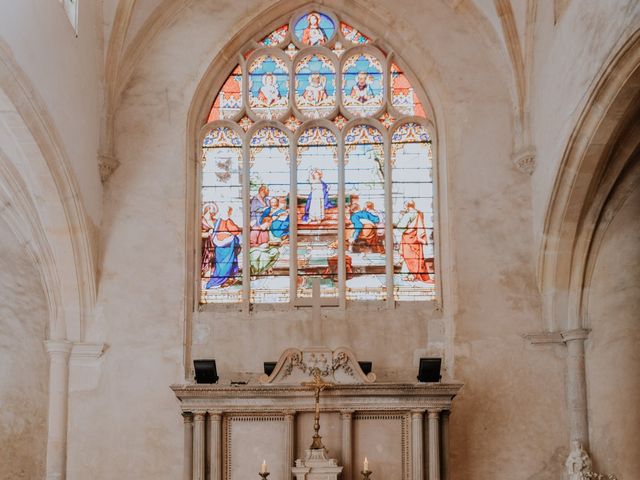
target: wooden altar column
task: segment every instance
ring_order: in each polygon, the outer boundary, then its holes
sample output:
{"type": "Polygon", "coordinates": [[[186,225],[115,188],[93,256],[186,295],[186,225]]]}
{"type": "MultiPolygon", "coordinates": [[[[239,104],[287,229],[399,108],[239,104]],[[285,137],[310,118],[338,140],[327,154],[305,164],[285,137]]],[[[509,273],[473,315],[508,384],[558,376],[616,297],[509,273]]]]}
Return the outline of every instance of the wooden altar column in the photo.
{"type": "Polygon", "coordinates": [[[183,480],[192,480],[193,472],[192,474],[193,438],[193,416],[191,412],[184,412],[182,413],[184,424],[184,451],[183,474],[183,480]]]}
{"type": "Polygon", "coordinates": [[[352,480],[353,478],[352,472],[353,454],[352,440],[353,420],[352,421],[353,411],[349,410],[350,411],[341,411],[342,427],[342,449],[341,453],[343,470],[342,475],[342,480],[352,480]]]}
{"type": "Polygon", "coordinates": [[[284,453],[284,478],[288,479],[292,478],[291,468],[293,467],[295,452],[295,412],[287,411],[284,415],[285,426],[284,453]]]}
{"type": "Polygon", "coordinates": [[[422,411],[411,411],[412,422],[411,429],[412,435],[412,439],[411,443],[412,447],[412,453],[411,457],[412,461],[412,480],[424,480],[424,471],[423,467],[424,463],[423,448],[423,421],[424,415],[422,411]]]}
{"type": "Polygon", "coordinates": [[[195,411],[194,416],[193,452],[193,473],[192,480],[205,480],[206,463],[205,446],[205,427],[206,411],[195,411]]]}
{"type": "Polygon", "coordinates": [[[222,413],[215,411],[209,411],[210,427],[209,441],[210,451],[210,459],[209,480],[222,480],[223,459],[222,456],[222,413]]]}
{"type": "Polygon", "coordinates": [[[428,463],[428,467],[429,473],[428,480],[441,480],[440,473],[440,435],[439,418],[441,410],[438,409],[428,410],[428,450],[429,454],[428,463]]]}

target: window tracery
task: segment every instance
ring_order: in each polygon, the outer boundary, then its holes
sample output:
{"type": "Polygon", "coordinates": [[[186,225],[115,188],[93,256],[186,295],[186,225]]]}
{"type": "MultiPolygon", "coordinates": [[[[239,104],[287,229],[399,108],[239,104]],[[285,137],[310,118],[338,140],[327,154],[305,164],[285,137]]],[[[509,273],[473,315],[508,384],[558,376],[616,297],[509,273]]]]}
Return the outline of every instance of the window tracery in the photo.
{"type": "Polygon", "coordinates": [[[327,11],[302,12],[247,47],[214,97],[202,138],[200,303],[293,303],[312,294],[312,279],[320,278],[322,296],[347,300],[423,301],[436,298],[436,267],[433,157],[428,114],[416,90],[392,53],[385,53],[373,39],[327,11]]]}

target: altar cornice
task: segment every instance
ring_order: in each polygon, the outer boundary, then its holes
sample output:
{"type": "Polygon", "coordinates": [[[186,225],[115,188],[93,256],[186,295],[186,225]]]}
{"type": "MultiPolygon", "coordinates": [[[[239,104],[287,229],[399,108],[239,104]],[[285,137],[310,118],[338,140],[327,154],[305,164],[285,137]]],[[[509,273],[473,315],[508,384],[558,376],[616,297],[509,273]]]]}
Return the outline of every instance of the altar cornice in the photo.
{"type": "MultiPolygon", "coordinates": [[[[191,411],[201,409],[227,413],[244,412],[258,412],[281,413],[287,411],[311,411],[313,407],[313,398],[307,387],[284,385],[239,385],[184,384],[170,386],[180,402],[182,411],[191,411]]],[[[457,382],[450,383],[396,383],[350,384],[335,385],[330,389],[323,391],[321,405],[322,411],[339,411],[347,409],[355,411],[405,411],[437,409],[449,410],[453,399],[459,392],[463,385],[457,382]]]]}

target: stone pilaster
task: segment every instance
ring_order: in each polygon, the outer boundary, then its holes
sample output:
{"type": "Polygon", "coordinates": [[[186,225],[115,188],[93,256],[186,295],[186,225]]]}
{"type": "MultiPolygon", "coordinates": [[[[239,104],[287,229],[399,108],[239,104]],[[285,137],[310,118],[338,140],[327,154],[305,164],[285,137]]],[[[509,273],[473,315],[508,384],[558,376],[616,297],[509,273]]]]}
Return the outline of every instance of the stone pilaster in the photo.
{"type": "Polygon", "coordinates": [[[341,411],[342,427],[342,450],[341,454],[342,458],[343,469],[342,480],[352,480],[353,478],[352,468],[353,462],[353,443],[352,439],[353,433],[352,434],[353,424],[353,411],[349,410],[345,411],[341,411]]]}
{"type": "Polygon", "coordinates": [[[440,473],[440,446],[439,423],[440,410],[436,409],[430,410],[428,412],[428,453],[429,451],[428,465],[429,473],[428,480],[441,480],[440,473]]]}
{"type": "Polygon", "coordinates": [[[424,480],[424,463],[423,456],[424,446],[423,439],[424,435],[423,431],[424,415],[423,411],[411,411],[412,419],[411,429],[412,435],[412,457],[411,455],[412,463],[412,480],[424,480]]]}
{"type": "Polygon", "coordinates": [[[183,453],[184,457],[183,462],[183,480],[192,480],[193,460],[193,416],[191,412],[184,412],[182,413],[184,425],[184,442],[183,453]]]}
{"type": "Polygon", "coordinates": [[[290,479],[292,474],[291,471],[294,462],[295,432],[295,412],[288,411],[284,413],[285,427],[284,462],[284,479],[290,479]]]}
{"type": "Polygon", "coordinates": [[[568,331],[562,332],[562,337],[567,347],[567,374],[566,391],[569,422],[570,440],[579,442],[588,452],[589,446],[588,419],[587,404],[585,358],[584,343],[590,331],[583,329],[577,329],[568,331]]]}
{"type": "Polygon", "coordinates": [[[209,439],[210,453],[210,471],[209,480],[222,480],[222,470],[223,466],[222,449],[222,413],[214,411],[209,413],[210,425],[210,435],[209,439]]]}
{"type": "Polygon", "coordinates": [[[49,356],[49,397],[46,465],[46,480],[65,480],[66,476],[68,404],[69,366],[69,357],[73,344],[65,340],[50,340],[45,342],[46,349],[49,356]]]}
{"type": "Polygon", "coordinates": [[[205,470],[206,466],[205,457],[205,427],[206,411],[194,411],[194,423],[193,446],[193,471],[192,480],[205,480],[205,470]]]}

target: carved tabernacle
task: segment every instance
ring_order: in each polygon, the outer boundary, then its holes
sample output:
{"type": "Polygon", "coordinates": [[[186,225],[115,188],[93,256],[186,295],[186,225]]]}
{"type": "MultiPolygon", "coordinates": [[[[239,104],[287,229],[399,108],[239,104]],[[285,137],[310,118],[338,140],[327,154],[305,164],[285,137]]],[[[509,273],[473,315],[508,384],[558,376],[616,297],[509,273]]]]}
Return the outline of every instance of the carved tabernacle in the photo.
{"type": "Polygon", "coordinates": [[[306,459],[313,430],[316,399],[308,384],[320,370],[323,381],[332,384],[320,395],[319,406],[322,417],[323,443],[327,450],[327,458],[336,460],[335,468],[342,468],[342,480],[358,480],[364,456],[368,457],[373,478],[412,479],[446,479],[447,460],[448,419],[453,399],[463,385],[456,383],[375,383],[375,375],[363,373],[352,353],[347,350],[311,349],[300,350],[290,349],[283,354],[270,377],[262,376],[260,384],[232,385],[189,384],[171,386],[179,401],[185,424],[185,460],[184,479],[241,480],[257,477],[263,458],[269,464],[270,478],[292,480],[294,471],[299,475],[304,464],[295,465],[295,459],[306,459]]]}

